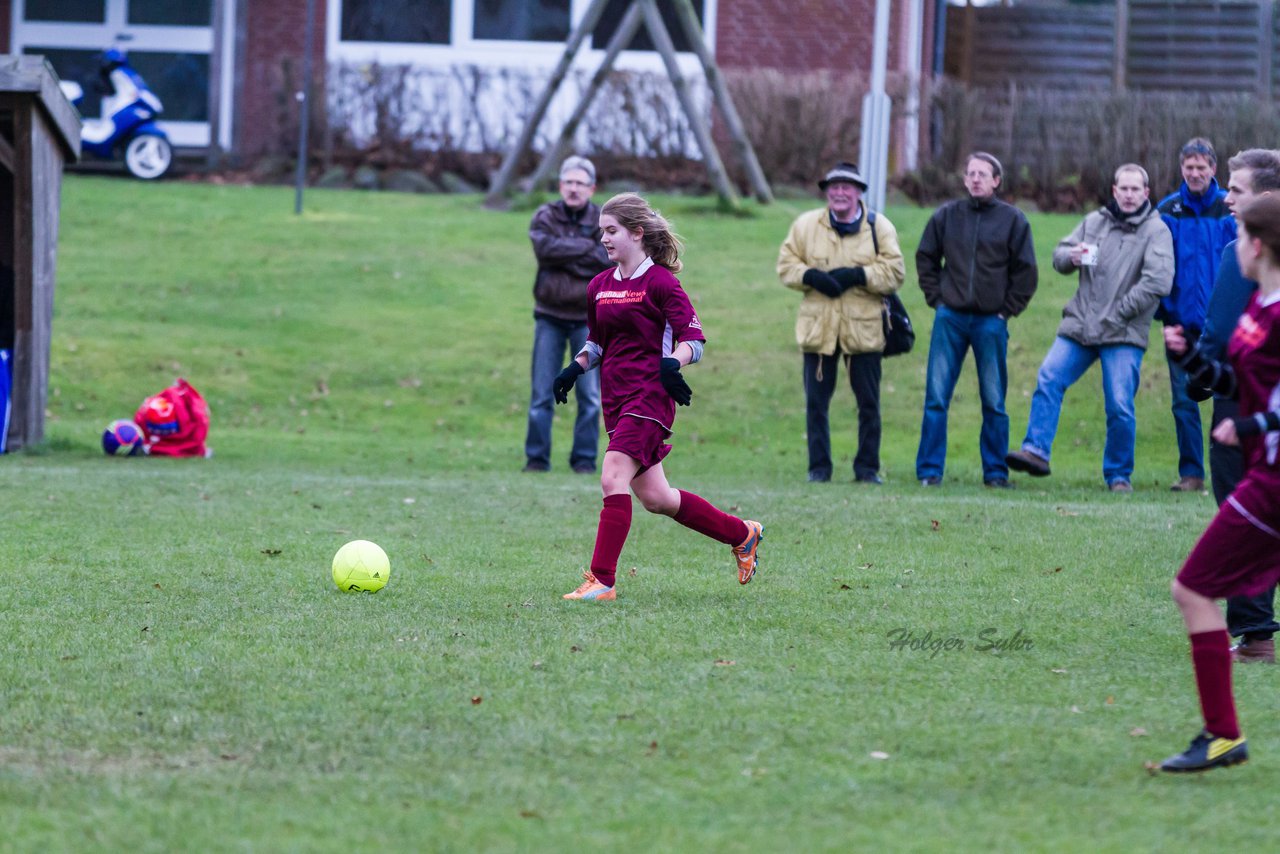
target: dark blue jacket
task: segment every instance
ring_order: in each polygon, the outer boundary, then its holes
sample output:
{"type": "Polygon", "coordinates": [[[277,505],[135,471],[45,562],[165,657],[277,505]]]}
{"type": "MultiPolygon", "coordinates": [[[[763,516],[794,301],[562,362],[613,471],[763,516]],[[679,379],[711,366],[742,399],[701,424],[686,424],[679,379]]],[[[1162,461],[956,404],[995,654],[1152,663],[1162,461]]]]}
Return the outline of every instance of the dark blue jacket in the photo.
{"type": "MultiPolygon", "coordinates": [[[[1200,352],[1207,358],[1216,361],[1226,361],[1226,349],[1240,316],[1244,313],[1257,287],[1257,283],[1243,276],[1235,253],[1236,241],[1231,241],[1223,251],[1213,292],[1209,301],[1204,329],[1199,339],[1200,352]]],[[[1208,399],[1212,393],[1189,383],[1187,389],[1189,397],[1197,401],[1208,399]]]]}
{"type": "Polygon", "coordinates": [[[1173,236],[1176,266],[1173,289],[1162,301],[1156,317],[1167,325],[1181,324],[1194,334],[1203,329],[1209,301],[1224,248],[1236,235],[1235,221],[1225,203],[1226,192],[1221,189],[1214,178],[1202,196],[1192,196],[1184,180],[1179,190],[1160,201],[1158,210],[1173,236]]]}

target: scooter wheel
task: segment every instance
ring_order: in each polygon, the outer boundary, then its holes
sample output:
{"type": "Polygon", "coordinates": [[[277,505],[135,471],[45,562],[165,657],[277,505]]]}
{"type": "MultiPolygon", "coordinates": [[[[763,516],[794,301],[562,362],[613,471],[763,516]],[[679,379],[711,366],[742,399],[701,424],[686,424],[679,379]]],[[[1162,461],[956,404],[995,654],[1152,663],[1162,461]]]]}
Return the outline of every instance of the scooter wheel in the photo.
{"type": "Polygon", "coordinates": [[[172,161],[172,147],[166,138],[152,134],[142,134],[132,138],[127,145],[125,152],[125,165],[129,172],[137,178],[145,180],[153,180],[162,176],[168,171],[172,161]]]}

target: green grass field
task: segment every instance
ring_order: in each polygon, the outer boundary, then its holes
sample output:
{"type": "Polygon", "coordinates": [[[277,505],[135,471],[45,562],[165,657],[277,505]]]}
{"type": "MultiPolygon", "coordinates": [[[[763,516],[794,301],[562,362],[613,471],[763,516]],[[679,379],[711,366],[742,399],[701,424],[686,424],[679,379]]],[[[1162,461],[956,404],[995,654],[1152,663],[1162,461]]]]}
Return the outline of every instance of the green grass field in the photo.
{"type": "MultiPolygon", "coordinates": [[[[1186,640],[1168,593],[1169,579],[1214,511],[1211,497],[1174,495],[1175,453],[1163,357],[1154,350],[1144,370],[1134,495],[1113,497],[1101,485],[1102,406],[1096,369],[1069,393],[1050,478],[997,494],[980,486],[977,385],[967,366],[952,410],[948,481],[924,491],[913,480],[930,318],[909,269],[904,298],[919,328],[916,353],[884,363],[884,488],[852,485],[855,415],[847,385],[832,404],[838,478],[824,486],[805,483],[803,398],[792,330],[797,297],[773,276],[777,247],[802,201],[725,216],[709,200],[657,198],[688,242],[684,280],[710,338],[705,362],[686,371],[696,402],[680,414],[667,473],[674,484],[767,525],[759,575],[740,588],[727,549],[639,509],[620,567],[619,601],[605,606],[562,602],[590,557],[599,505],[598,481],[567,472],[569,418],[558,420],[553,473],[521,475],[531,332],[529,211],[483,212],[476,198],[309,192],[300,218],[289,190],[69,177],[64,187],[47,442],[0,460],[0,547],[9,581],[0,591],[0,851],[437,851],[1264,850],[1275,844],[1270,816],[1280,784],[1279,670],[1237,669],[1238,706],[1255,755],[1250,765],[1194,779],[1150,777],[1142,764],[1182,749],[1200,724],[1186,640]],[[182,374],[211,405],[213,460],[111,459],[99,451],[100,429],[182,374]],[[392,558],[391,584],[376,596],[339,594],[328,576],[332,552],[355,537],[376,540],[392,558]]],[[[1043,265],[1041,291],[1012,329],[1009,406],[1014,443],[1021,439],[1036,371],[1075,282],[1049,270],[1048,254],[1073,217],[1031,217],[1043,265]]],[[[929,211],[891,208],[909,259],[929,211]]]]}

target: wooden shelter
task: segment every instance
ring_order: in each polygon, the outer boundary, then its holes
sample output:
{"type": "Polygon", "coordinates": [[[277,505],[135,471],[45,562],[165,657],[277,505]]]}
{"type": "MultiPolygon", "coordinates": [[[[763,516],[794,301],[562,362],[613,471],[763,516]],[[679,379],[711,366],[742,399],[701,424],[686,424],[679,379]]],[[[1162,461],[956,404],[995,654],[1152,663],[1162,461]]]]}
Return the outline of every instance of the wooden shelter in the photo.
{"type": "Polygon", "coordinates": [[[47,395],[62,174],[64,163],[80,158],[80,118],[60,90],[57,76],[42,56],[0,55],[0,350],[9,350],[12,375],[7,450],[14,450],[43,439],[47,395]]]}

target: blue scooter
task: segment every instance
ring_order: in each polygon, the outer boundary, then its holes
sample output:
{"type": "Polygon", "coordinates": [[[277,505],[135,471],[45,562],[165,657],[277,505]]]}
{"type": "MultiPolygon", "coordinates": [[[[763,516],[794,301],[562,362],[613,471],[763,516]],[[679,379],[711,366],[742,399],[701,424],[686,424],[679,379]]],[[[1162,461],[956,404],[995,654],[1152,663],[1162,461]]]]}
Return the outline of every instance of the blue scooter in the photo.
{"type": "MultiPolygon", "coordinates": [[[[102,101],[101,118],[83,120],[81,132],[82,149],[102,159],[115,159],[119,150],[123,149],[125,166],[132,175],[143,180],[154,180],[166,174],[172,162],[172,146],[166,133],[154,121],[163,111],[162,103],[128,62],[126,54],[117,48],[104,51],[99,71],[106,93],[102,101]]],[[[79,107],[84,98],[83,86],[71,81],[61,81],[61,87],[68,100],[79,107]]]]}

